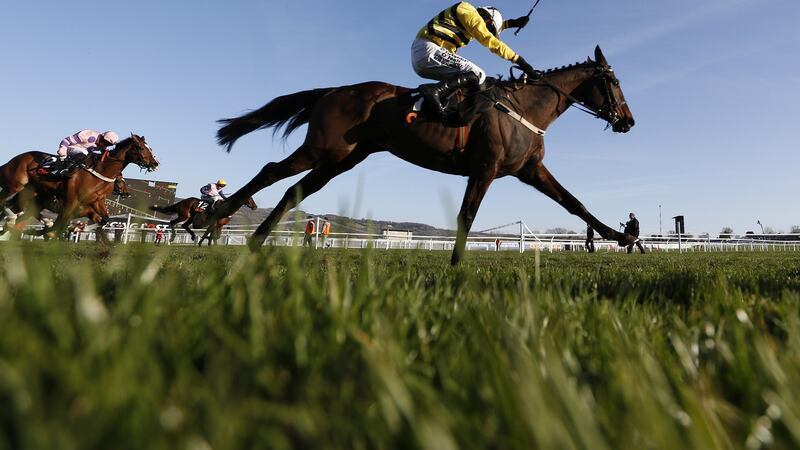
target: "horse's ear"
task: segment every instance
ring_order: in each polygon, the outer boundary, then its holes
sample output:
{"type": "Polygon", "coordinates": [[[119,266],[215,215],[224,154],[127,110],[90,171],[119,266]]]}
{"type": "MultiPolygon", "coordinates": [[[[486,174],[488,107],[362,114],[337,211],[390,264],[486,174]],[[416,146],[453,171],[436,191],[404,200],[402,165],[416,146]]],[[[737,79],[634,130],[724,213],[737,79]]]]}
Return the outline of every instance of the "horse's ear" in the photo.
{"type": "Polygon", "coordinates": [[[608,65],[607,61],[604,56],[601,49],[600,48],[598,44],[595,49],[595,59],[597,63],[606,66],[608,65]]]}

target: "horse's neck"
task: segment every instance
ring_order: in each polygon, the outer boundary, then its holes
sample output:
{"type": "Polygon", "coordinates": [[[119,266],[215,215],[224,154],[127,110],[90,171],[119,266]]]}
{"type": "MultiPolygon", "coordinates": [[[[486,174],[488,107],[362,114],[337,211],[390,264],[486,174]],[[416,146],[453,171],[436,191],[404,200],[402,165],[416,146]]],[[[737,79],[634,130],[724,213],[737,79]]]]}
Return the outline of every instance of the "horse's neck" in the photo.
{"type": "MultiPolygon", "coordinates": [[[[539,83],[533,85],[529,85],[521,91],[523,96],[521,102],[524,108],[524,115],[529,115],[537,118],[536,125],[546,128],[570,107],[574,103],[571,99],[546,84],[539,83]]],[[[584,68],[578,68],[571,70],[567,70],[546,75],[548,81],[562,91],[573,96],[577,88],[591,76],[591,72],[584,68]]]]}
{"type": "Polygon", "coordinates": [[[101,160],[95,165],[94,170],[104,176],[111,178],[115,178],[121,174],[128,164],[128,163],[124,158],[124,154],[118,156],[122,156],[122,158],[117,158],[118,155],[114,155],[109,154],[110,157],[105,160],[101,160]]]}

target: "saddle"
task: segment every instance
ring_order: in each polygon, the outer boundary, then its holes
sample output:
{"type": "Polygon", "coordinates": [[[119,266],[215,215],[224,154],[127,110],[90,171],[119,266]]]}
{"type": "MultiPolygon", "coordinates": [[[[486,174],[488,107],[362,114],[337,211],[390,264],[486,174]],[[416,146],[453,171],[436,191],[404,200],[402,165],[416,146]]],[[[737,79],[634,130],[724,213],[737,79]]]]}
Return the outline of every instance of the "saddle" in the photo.
{"type": "Polygon", "coordinates": [[[47,175],[65,178],[69,178],[77,172],[81,167],[92,167],[97,163],[97,159],[93,154],[89,154],[86,158],[78,161],[67,159],[62,161],[55,155],[48,154],[46,158],[40,162],[40,166],[36,170],[37,175],[47,175]]]}
{"type": "Polygon", "coordinates": [[[407,111],[405,115],[405,125],[411,127],[420,118],[428,122],[438,122],[449,128],[456,129],[454,144],[454,150],[462,151],[466,145],[471,125],[483,113],[493,108],[498,101],[503,98],[503,90],[497,86],[497,80],[493,78],[488,78],[480,91],[466,92],[462,89],[457,90],[443,100],[446,112],[444,117],[432,117],[426,113],[427,109],[423,107],[423,97],[418,91],[412,91],[407,111]]]}
{"type": "Polygon", "coordinates": [[[463,89],[459,89],[442,99],[446,112],[443,118],[431,117],[427,114],[423,104],[423,96],[416,90],[411,92],[412,104],[406,116],[406,124],[411,125],[418,117],[424,117],[430,121],[440,122],[449,127],[455,128],[469,125],[481,114],[492,108],[498,101],[504,98],[503,91],[498,85],[499,79],[488,77],[480,90],[468,92],[463,89]]]}

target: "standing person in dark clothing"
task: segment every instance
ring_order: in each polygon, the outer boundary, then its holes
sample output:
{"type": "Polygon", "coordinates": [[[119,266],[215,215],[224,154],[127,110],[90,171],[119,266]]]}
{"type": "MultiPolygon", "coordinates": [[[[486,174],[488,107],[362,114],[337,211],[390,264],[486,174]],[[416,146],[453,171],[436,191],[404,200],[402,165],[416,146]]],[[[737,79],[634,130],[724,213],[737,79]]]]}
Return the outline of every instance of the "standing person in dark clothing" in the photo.
{"type": "MultiPolygon", "coordinates": [[[[634,213],[632,211],[629,215],[630,220],[626,223],[624,225],[624,232],[633,236],[637,238],[635,242],[627,247],[627,253],[632,253],[634,244],[636,245],[642,254],[646,252],[642,245],[640,239],[638,239],[639,234],[640,230],[639,226],[639,222],[634,213]]],[[[621,222],[620,225],[623,225],[621,222]]]]}
{"type": "Polygon", "coordinates": [[[590,226],[592,225],[587,224],[586,237],[585,247],[589,253],[594,253],[595,251],[594,238],[594,229],[590,226]]]}

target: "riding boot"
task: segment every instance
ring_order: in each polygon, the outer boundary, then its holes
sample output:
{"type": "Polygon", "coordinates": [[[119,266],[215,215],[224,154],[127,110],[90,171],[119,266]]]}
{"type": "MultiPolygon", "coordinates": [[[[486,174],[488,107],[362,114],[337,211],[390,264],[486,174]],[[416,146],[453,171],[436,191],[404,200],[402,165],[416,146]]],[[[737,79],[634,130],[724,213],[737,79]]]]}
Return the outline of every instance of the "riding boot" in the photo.
{"type": "Polygon", "coordinates": [[[88,159],[88,155],[82,154],[77,154],[65,161],[66,167],[58,172],[58,175],[65,177],[70,177],[85,164],[82,164],[88,159]]]}
{"type": "Polygon", "coordinates": [[[478,77],[474,73],[470,72],[459,75],[453,79],[442,81],[438,83],[424,84],[419,87],[419,90],[425,99],[426,104],[435,115],[440,118],[445,116],[446,110],[443,104],[444,100],[450,95],[460,88],[467,88],[471,91],[477,89],[480,85],[478,77]]]}
{"type": "Polygon", "coordinates": [[[56,167],[57,163],[61,162],[61,161],[58,156],[48,156],[41,162],[40,166],[43,168],[49,168],[56,167]]]}

